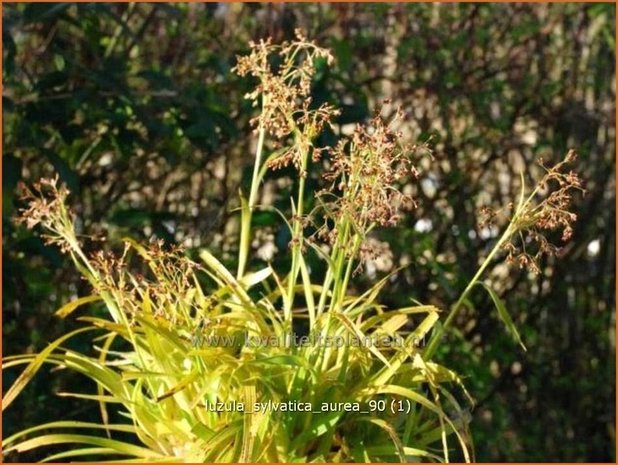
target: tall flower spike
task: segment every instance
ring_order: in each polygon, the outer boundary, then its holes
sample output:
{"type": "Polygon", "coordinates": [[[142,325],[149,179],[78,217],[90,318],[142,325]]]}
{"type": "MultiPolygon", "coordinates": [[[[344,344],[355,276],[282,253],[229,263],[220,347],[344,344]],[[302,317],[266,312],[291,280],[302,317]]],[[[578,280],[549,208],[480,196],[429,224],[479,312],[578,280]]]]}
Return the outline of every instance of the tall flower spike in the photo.
{"type": "Polygon", "coordinates": [[[340,113],[333,106],[324,104],[315,109],[310,109],[311,100],[310,95],[311,82],[315,74],[315,61],[321,58],[332,64],[334,59],[330,52],[307,40],[300,31],[296,29],[296,39],[278,45],[272,44],[270,39],[250,43],[251,53],[245,56],[239,56],[234,71],[241,76],[250,75],[258,79],[259,83],[254,91],[244,96],[257,106],[261,96],[262,108],[261,114],[252,120],[252,124],[265,130],[281,143],[284,139],[293,134],[297,140],[294,146],[280,150],[279,155],[269,162],[269,167],[276,169],[292,164],[300,169],[301,149],[307,150],[311,144],[312,139],[319,134],[324,125],[329,123],[332,117],[340,113]]]}
{"type": "Polygon", "coordinates": [[[29,230],[40,224],[48,232],[42,236],[46,243],[57,245],[65,253],[69,251],[73,243],[77,243],[71,222],[72,212],[64,205],[69,194],[69,190],[64,185],[58,186],[58,175],[54,178],[41,180],[33,185],[32,191],[23,182],[19,186],[20,200],[27,202],[27,207],[19,209],[19,214],[15,221],[24,224],[29,230]]]}
{"type": "Polygon", "coordinates": [[[360,231],[365,231],[373,224],[384,226],[394,226],[401,219],[400,210],[413,208],[417,205],[412,197],[401,192],[399,183],[407,178],[416,178],[418,173],[409,156],[420,147],[407,145],[402,142],[402,134],[391,129],[392,124],[403,119],[403,113],[399,110],[391,122],[387,123],[379,114],[371,120],[368,126],[357,126],[350,143],[340,142],[332,152],[331,167],[324,175],[325,179],[332,181],[337,189],[342,191],[342,196],[335,202],[334,209],[337,214],[347,215],[360,231]]]}
{"type": "Polygon", "coordinates": [[[549,169],[542,160],[538,161],[545,171],[545,174],[519,212],[515,216],[512,227],[515,232],[511,237],[511,241],[506,243],[503,247],[508,252],[507,261],[511,263],[516,263],[522,268],[527,267],[536,273],[540,272],[538,262],[543,255],[555,255],[559,252],[559,248],[550,242],[546,236],[548,232],[557,231],[561,234],[561,240],[566,243],[573,235],[573,224],[577,219],[577,215],[571,211],[572,201],[572,195],[575,190],[584,192],[580,177],[572,170],[566,171],[566,166],[574,162],[576,158],[575,150],[570,150],[564,159],[549,169]],[[538,199],[543,192],[543,197],[538,199]]]}

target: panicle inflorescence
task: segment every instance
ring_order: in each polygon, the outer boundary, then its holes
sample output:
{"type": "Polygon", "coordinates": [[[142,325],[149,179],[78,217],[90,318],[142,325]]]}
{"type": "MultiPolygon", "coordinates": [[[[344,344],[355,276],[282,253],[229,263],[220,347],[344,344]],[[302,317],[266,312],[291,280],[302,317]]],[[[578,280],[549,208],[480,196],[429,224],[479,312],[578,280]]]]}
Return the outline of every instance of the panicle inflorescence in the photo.
{"type": "Polygon", "coordinates": [[[572,225],[576,220],[578,216],[574,213],[569,211],[572,201],[572,190],[578,190],[583,191],[581,180],[578,175],[572,169],[567,172],[563,172],[565,165],[574,162],[576,158],[576,151],[570,150],[564,160],[551,168],[547,168],[541,158],[540,163],[547,172],[540,182],[541,189],[549,191],[547,197],[535,208],[531,212],[538,228],[545,230],[562,230],[562,240],[567,241],[572,237],[573,231],[572,225]]]}
{"type": "Polygon", "coordinates": [[[341,196],[334,202],[333,209],[336,215],[343,215],[351,219],[358,230],[365,231],[372,225],[393,226],[399,222],[402,210],[415,208],[416,204],[415,200],[401,191],[401,183],[405,180],[418,178],[418,173],[409,156],[420,147],[403,144],[403,133],[392,130],[392,126],[403,118],[403,114],[399,109],[393,119],[388,124],[379,112],[367,126],[358,125],[350,141],[341,141],[332,151],[330,168],[324,175],[325,179],[332,181],[334,189],[341,192],[341,196]]]}
{"type": "Polygon", "coordinates": [[[66,207],[65,202],[70,192],[65,185],[58,186],[58,175],[49,179],[42,179],[34,184],[31,190],[22,182],[18,187],[20,200],[26,202],[27,206],[20,209],[16,221],[25,225],[30,230],[39,224],[48,232],[42,235],[46,243],[58,245],[63,253],[67,253],[71,248],[71,243],[77,243],[71,220],[72,212],[66,207]]]}
{"type": "Polygon", "coordinates": [[[502,246],[507,252],[507,262],[518,264],[520,268],[527,267],[535,273],[540,273],[539,260],[544,256],[557,255],[560,249],[547,238],[547,234],[555,231],[559,233],[563,242],[569,241],[573,234],[573,224],[577,219],[577,215],[571,211],[573,196],[574,191],[583,191],[581,179],[573,170],[566,170],[567,165],[575,161],[576,155],[575,150],[570,150],[564,159],[552,167],[547,167],[542,159],[538,162],[546,172],[531,196],[513,218],[511,239],[502,246]]]}
{"type": "Polygon", "coordinates": [[[280,150],[277,156],[268,162],[269,168],[278,169],[291,164],[301,170],[301,156],[313,148],[313,158],[318,158],[323,150],[312,147],[311,142],[339,111],[329,104],[323,104],[316,108],[311,108],[311,83],[316,71],[315,63],[317,59],[325,59],[329,65],[335,62],[332,54],[327,50],[306,39],[300,30],[296,30],[296,39],[273,45],[270,39],[250,42],[251,54],[237,57],[237,64],[234,69],[240,76],[251,75],[259,80],[255,90],[245,96],[257,106],[261,96],[262,109],[260,115],[252,119],[253,125],[266,131],[281,145],[288,136],[293,135],[295,143],[280,150]]]}
{"type": "Polygon", "coordinates": [[[165,246],[163,240],[151,240],[148,246],[139,246],[138,250],[140,255],[148,265],[147,275],[131,271],[128,261],[128,253],[132,247],[131,242],[125,242],[124,252],[120,255],[109,252],[97,251],[91,259],[93,265],[99,272],[100,280],[96,283],[100,289],[112,293],[117,301],[122,303],[122,310],[129,315],[136,315],[144,310],[144,303],[148,301],[148,307],[152,309],[154,316],[161,317],[178,324],[183,316],[177,310],[189,304],[188,294],[194,286],[191,278],[195,269],[198,265],[185,256],[183,247],[174,245],[165,246]]]}
{"type": "Polygon", "coordinates": [[[73,214],[65,204],[70,191],[63,185],[59,185],[57,176],[51,179],[42,179],[30,189],[24,184],[20,185],[21,199],[28,205],[20,210],[16,222],[25,224],[30,229],[40,224],[47,232],[43,236],[47,244],[55,244],[65,253],[70,253],[90,270],[93,285],[100,291],[111,293],[121,305],[122,311],[132,315],[142,311],[142,302],[147,300],[159,315],[177,321],[179,314],[175,309],[186,304],[186,295],[194,284],[190,279],[197,264],[185,256],[182,247],[176,246],[164,247],[163,240],[154,240],[147,246],[134,246],[149,267],[149,277],[130,271],[127,261],[127,255],[132,243],[126,241],[124,251],[120,256],[108,251],[99,250],[88,258],[82,251],[74,229],[73,214]]]}

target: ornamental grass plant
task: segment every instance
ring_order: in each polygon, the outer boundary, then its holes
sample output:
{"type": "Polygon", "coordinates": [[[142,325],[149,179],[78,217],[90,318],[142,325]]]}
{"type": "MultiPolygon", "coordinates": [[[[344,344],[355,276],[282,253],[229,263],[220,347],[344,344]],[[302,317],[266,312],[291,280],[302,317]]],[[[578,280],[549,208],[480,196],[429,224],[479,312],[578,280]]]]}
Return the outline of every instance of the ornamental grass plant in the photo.
{"type": "Polygon", "coordinates": [[[91,460],[210,462],[387,462],[474,460],[468,410],[473,404],[460,375],[433,360],[437,348],[475,286],[486,288],[509,332],[524,345],[500,297],[483,280],[483,271],[497,256],[539,272],[539,255],[557,252],[543,232],[559,229],[567,241],[575,215],[569,211],[572,191],[582,189],[577,175],[564,169],[576,157],[571,151],[563,162],[546,169],[546,176],[529,191],[522,176],[521,197],[500,212],[487,212],[487,218],[504,231],[458,300],[441,308],[412,301],[404,308],[385,308],[379,298],[391,275],[386,275],[361,294],[350,285],[367,260],[381,253],[370,239],[372,230],[395,225],[404,214],[413,214],[416,200],[401,188],[419,177],[414,161],[430,152],[426,145],[409,145],[393,127],[406,119],[401,111],[390,121],[379,114],[331,147],[319,147],[315,140],[339,112],[330,105],[311,102],[311,84],[318,62],[333,63],[332,55],[298,33],[295,40],[274,45],[269,40],[251,44],[251,54],[239,58],[235,72],[255,78],[256,89],[247,96],[259,110],[254,122],[257,138],[253,175],[248,198],[240,193],[240,231],[237,266],[231,270],[206,248],[199,252],[200,261],[191,260],[182,248],[167,246],[156,240],[143,244],[127,238],[121,252],[86,254],[67,200],[69,192],[57,179],[43,180],[22,192],[26,206],[18,219],[30,228],[41,228],[48,243],[57,244],[91,285],[92,293],[60,307],[58,317],[67,318],[83,305],[102,302],[107,316],[77,316],[83,326],[50,343],[41,353],[6,356],[2,368],[23,370],[2,399],[5,410],[44,365],[75,371],[95,382],[91,393],[75,392],[58,393],[99,404],[100,422],[58,421],[30,427],[3,440],[3,454],[14,454],[56,444],[63,451],[46,456],[46,461],[91,460]],[[290,269],[250,269],[251,241],[255,231],[252,215],[263,208],[275,211],[290,231],[290,269]],[[298,175],[298,192],[290,199],[292,216],[258,203],[260,187],[267,171],[293,165],[298,175]],[[308,191],[305,180],[311,163],[323,167],[321,191],[308,191]],[[77,335],[92,339],[92,352],[82,354],[66,346],[77,335]],[[314,254],[326,263],[326,273],[317,277],[307,264],[307,254],[314,254]],[[137,273],[137,261],[148,268],[148,273],[137,273]]]}

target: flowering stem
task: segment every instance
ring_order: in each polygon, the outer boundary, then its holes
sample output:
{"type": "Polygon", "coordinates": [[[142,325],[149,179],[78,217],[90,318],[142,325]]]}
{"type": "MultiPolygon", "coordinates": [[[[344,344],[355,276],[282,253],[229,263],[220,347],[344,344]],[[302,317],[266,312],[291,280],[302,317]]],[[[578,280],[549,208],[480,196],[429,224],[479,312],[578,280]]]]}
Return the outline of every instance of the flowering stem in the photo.
{"type": "MultiPolygon", "coordinates": [[[[333,312],[339,311],[337,302],[339,293],[338,291],[341,280],[341,276],[343,269],[343,265],[346,251],[342,244],[347,244],[348,229],[349,223],[345,221],[344,225],[340,225],[342,233],[337,235],[337,239],[334,245],[331,256],[332,264],[329,268],[324,282],[319,307],[318,314],[322,313],[326,300],[328,292],[332,283],[332,292],[329,311],[326,313],[326,317],[322,331],[326,338],[329,332],[333,312]]],[[[318,357],[315,365],[320,364],[322,371],[327,370],[329,348],[325,346],[318,349],[318,357]]]]}
{"type": "Polygon", "coordinates": [[[354,261],[360,247],[362,240],[360,234],[354,235],[352,250],[350,257],[347,264],[343,282],[340,291],[339,301],[342,303],[345,296],[346,296],[350,278],[352,274],[353,267],[354,261]]]}
{"type": "MultiPolygon", "coordinates": [[[[300,174],[299,187],[297,201],[297,206],[294,219],[292,243],[292,264],[288,284],[288,293],[286,315],[287,319],[291,319],[291,310],[293,306],[295,292],[294,291],[299,270],[299,255],[302,250],[302,216],[304,212],[304,196],[306,177],[308,150],[303,150],[300,156],[301,165],[300,166],[300,174]]],[[[300,141],[295,140],[296,144],[300,146],[300,141]]]]}
{"type": "MultiPolygon", "coordinates": [[[[319,332],[327,338],[330,328],[332,313],[336,311],[337,305],[336,300],[338,295],[337,291],[343,269],[343,264],[346,252],[344,246],[347,242],[349,223],[344,217],[336,226],[338,231],[341,231],[337,235],[331,251],[330,262],[323,284],[317,311],[318,318],[323,314],[331,285],[333,286],[330,309],[326,314],[324,323],[319,332]]],[[[320,366],[325,369],[328,362],[327,352],[329,349],[325,346],[318,348],[315,364],[320,366]]]]}
{"type": "MultiPolygon", "coordinates": [[[[331,250],[330,261],[325,278],[323,283],[319,301],[317,314],[320,315],[323,313],[326,303],[327,296],[334,278],[335,279],[335,289],[341,273],[340,257],[343,252],[344,245],[347,240],[347,234],[349,223],[344,217],[335,225],[338,232],[334,243],[331,250]]],[[[331,298],[331,303],[334,302],[335,296],[335,292],[334,289],[331,298]]]]}
{"type": "Polygon", "coordinates": [[[257,142],[256,157],[253,173],[252,179],[251,188],[249,199],[249,207],[251,213],[256,203],[256,199],[259,186],[259,179],[258,179],[260,168],[264,142],[265,136],[265,130],[262,125],[259,130],[258,143],[257,142]]]}
{"type": "Polygon", "coordinates": [[[259,175],[265,136],[266,131],[263,125],[260,125],[253,172],[248,203],[248,219],[241,221],[241,231],[239,253],[239,261],[237,273],[238,280],[243,277],[245,272],[249,251],[252,213],[255,206],[260,180],[259,175]]]}
{"type": "Polygon", "coordinates": [[[459,298],[453,306],[443,325],[439,327],[427,346],[423,355],[426,360],[430,359],[433,355],[445,331],[449,327],[463,305],[471,290],[475,286],[490,263],[506,241],[508,241],[515,232],[513,224],[517,214],[517,212],[513,219],[509,224],[505,231],[486,258],[459,298]]]}
{"type": "Polygon", "coordinates": [[[519,202],[511,219],[506,229],[492,250],[486,258],[459,298],[452,308],[443,325],[439,327],[427,346],[424,352],[425,359],[430,359],[433,355],[445,331],[450,325],[461,308],[471,290],[475,286],[494,257],[501,248],[510,238],[521,230],[521,222],[540,187],[538,184],[528,197],[525,197],[526,190],[523,172],[520,173],[521,181],[521,190],[519,202]]]}

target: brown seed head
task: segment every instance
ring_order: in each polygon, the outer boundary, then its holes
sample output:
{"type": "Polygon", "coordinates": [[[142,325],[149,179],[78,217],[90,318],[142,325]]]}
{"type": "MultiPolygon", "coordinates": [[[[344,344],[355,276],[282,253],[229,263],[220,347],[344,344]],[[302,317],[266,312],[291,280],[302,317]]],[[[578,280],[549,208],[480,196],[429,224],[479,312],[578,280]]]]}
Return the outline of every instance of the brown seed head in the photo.
{"type": "Polygon", "coordinates": [[[402,180],[417,178],[418,173],[409,156],[419,147],[405,145],[402,140],[403,135],[390,129],[393,123],[403,118],[403,113],[399,111],[389,124],[379,114],[371,120],[368,126],[358,126],[349,142],[341,141],[332,152],[330,169],[324,174],[324,178],[333,182],[333,187],[343,193],[333,207],[340,214],[347,215],[362,232],[371,225],[394,226],[400,221],[402,210],[415,208],[416,204],[412,197],[401,192],[400,187],[402,180]]]}
{"type": "Polygon", "coordinates": [[[581,180],[573,170],[566,170],[566,166],[576,161],[576,154],[574,150],[569,150],[564,160],[549,168],[540,159],[540,165],[545,169],[545,174],[540,181],[533,197],[514,218],[513,230],[517,232],[511,237],[518,242],[517,247],[512,241],[503,246],[508,253],[507,262],[517,262],[520,268],[527,267],[536,273],[540,272],[538,262],[542,256],[558,255],[559,248],[548,240],[547,234],[555,231],[560,233],[562,242],[568,241],[573,235],[573,225],[578,216],[572,211],[573,192],[578,191],[584,192],[581,180]]]}
{"type": "MultiPolygon", "coordinates": [[[[300,158],[302,153],[307,153],[312,146],[311,142],[339,111],[330,105],[323,104],[317,108],[310,108],[311,102],[310,93],[312,80],[316,71],[315,64],[317,59],[325,59],[329,65],[335,61],[330,52],[307,40],[300,30],[296,30],[296,40],[275,44],[269,39],[250,43],[251,51],[249,55],[237,57],[237,64],[234,69],[241,76],[249,75],[258,79],[258,84],[254,91],[246,95],[256,107],[261,97],[262,109],[260,115],[252,120],[252,124],[265,130],[277,140],[284,140],[293,134],[294,143],[279,156],[269,162],[269,167],[275,169],[281,168],[292,164],[300,169],[300,158]]],[[[314,149],[314,158],[319,157],[321,149],[314,149]]]]}

